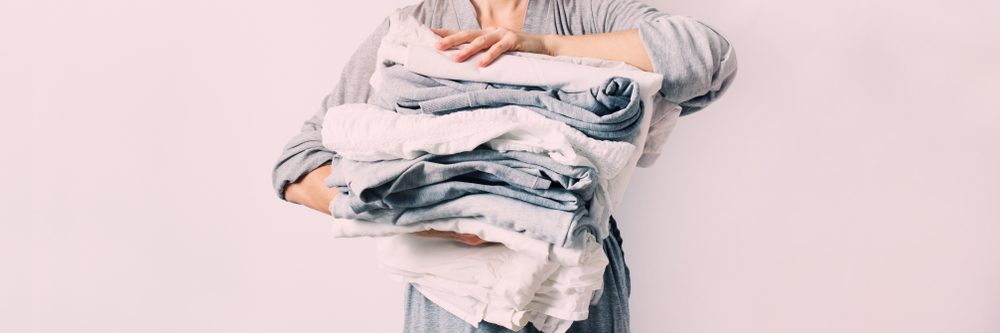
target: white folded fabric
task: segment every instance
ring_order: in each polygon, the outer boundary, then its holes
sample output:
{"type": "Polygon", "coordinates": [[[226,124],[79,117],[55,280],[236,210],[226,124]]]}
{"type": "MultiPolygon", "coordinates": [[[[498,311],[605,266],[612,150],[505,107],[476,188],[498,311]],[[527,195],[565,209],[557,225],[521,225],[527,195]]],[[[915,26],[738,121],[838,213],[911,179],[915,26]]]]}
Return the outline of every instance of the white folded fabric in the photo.
{"type": "Polygon", "coordinates": [[[555,327],[568,327],[573,321],[586,319],[592,295],[603,287],[603,273],[608,260],[599,242],[592,235],[587,239],[580,265],[566,266],[551,262],[541,262],[498,244],[482,246],[471,246],[443,239],[429,238],[409,234],[377,239],[379,266],[394,274],[394,279],[412,284],[428,298],[452,313],[475,325],[482,319],[517,331],[529,322],[535,323],[536,328],[543,324],[555,327]]]}
{"type": "Polygon", "coordinates": [[[567,266],[578,266],[583,263],[584,253],[584,248],[564,248],[542,241],[525,236],[520,233],[502,228],[471,218],[447,218],[400,226],[371,222],[360,220],[334,219],[332,231],[335,237],[340,238],[369,237],[386,237],[428,230],[450,231],[475,235],[482,239],[490,242],[499,243],[516,252],[542,262],[550,261],[567,266]]]}
{"type": "Polygon", "coordinates": [[[329,109],[323,123],[322,135],[324,146],[346,159],[360,161],[372,161],[415,158],[428,153],[442,155],[470,151],[483,144],[497,151],[527,151],[545,154],[562,164],[578,166],[592,166],[597,170],[599,178],[613,178],[626,167],[626,163],[635,150],[635,146],[629,143],[593,139],[564,123],[550,119],[521,106],[512,106],[457,112],[445,115],[404,115],[367,104],[345,104],[329,109]]]}
{"type": "Polygon", "coordinates": [[[607,223],[613,210],[617,209],[635,167],[644,147],[653,113],[659,125],[658,134],[665,138],[679,116],[680,106],[664,101],[657,93],[663,80],[659,74],[642,72],[623,63],[599,60],[512,53],[505,54],[488,67],[479,69],[472,60],[457,64],[449,60],[452,51],[438,52],[431,47],[440,38],[409,15],[397,10],[390,18],[389,33],[383,39],[371,85],[378,90],[382,64],[390,61],[420,74],[451,79],[546,87],[571,91],[586,90],[613,76],[627,77],[638,82],[645,111],[637,138],[630,144],[594,140],[565,125],[519,107],[487,109],[441,116],[404,116],[368,106],[347,106],[329,109],[324,126],[324,145],[348,159],[373,160],[415,157],[425,153],[450,154],[470,150],[484,143],[497,150],[521,150],[545,153],[563,164],[594,166],[599,172],[599,185],[589,208],[591,218],[600,221],[601,232],[579,248],[565,249],[469,218],[442,219],[405,226],[397,226],[350,220],[335,220],[333,230],[336,237],[378,237],[377,250],[380,267],[392,273],[395,279],[410,283],[427,298],[476,327],[483,320],[517,331],[529,322],[544,333],[564,333],[574,321],[586,319],[591,302],[596,302],[603,285],[603,273],[608,261],[600,245],[607,232],[607,223]],[[486,246],[470,246],[446,240],[414,236],[412,232],[429,229],[474,234],[485,240],[500,243],[486,246]]]}

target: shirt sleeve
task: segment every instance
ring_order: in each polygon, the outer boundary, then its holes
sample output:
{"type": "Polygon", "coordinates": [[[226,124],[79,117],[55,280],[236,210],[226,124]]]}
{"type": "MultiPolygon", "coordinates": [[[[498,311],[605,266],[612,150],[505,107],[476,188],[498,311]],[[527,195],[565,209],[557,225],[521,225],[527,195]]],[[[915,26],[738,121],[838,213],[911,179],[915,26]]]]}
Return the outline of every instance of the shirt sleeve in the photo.
{"type": "Polygon", "coordinates": [[[321,133],[323,120],[329,108],[348,103],[365,103],[371,94],[371,88],[368,82],[375,69],[375,63],[378,49],[382,38],[388,31],[389,24],[387,18],[363,43],[356,51],[345,66],[338,82],[333,92],[324,99],[318,111],[311,117],[305,121],[298,134],[293,137],[284,147],[272,172],[272,183],[277,194],[281,199],[285,200],[284,194],[286,186],[297,181],[307,173],[325,164],[329,164],[336,154],[323,146],[321,133]]]}
{"type": "Polygon", "coordinates": [[[690,17],[668,15],[638,1],[632,0],[592,0],[594,20],[597,30],[603,32],[613,32],[629,30],[638,28],[644,46],[652,62],[654,71],[664,76],[664,81],[660,91],[665,100],[678,104],[682,107],[682,116],[701,110],[721,96],[732,83],[736,73],[737,65],[735,53],[731,45],[723,36],[707,25],[690,17]]]}

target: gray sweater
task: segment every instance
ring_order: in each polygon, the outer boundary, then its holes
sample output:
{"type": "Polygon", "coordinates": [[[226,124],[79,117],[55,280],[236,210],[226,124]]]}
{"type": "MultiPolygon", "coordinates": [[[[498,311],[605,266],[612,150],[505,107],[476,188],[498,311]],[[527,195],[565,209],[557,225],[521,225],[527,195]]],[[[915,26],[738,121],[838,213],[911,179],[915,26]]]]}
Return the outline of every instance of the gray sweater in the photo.
{"type": "MultiPolygon", "coordinates": [[[[681,105],[682,116],[700,110],[722,95],[732,82],[737,69],[735,53],[725,38],[706,25],[689,17],[671,16],[634,0],[531,0],[528,5],[522,31],[537,34],[587,35],[639,29],[642,41],[652,61],[654,72],[665,76],[660,93],[665,100],[681,105]]],[[[344,68],[336,88],[325,99],[316,114],[305,121],[299,134],[295,135],[283,149],[272,173],[273,186],[280,198],[284,199],[284,188],[310,171],[331,161],[335,154],[322,146],[321,127],[328,108],[347,103],[367,103],[373,92],[368,82],[375,69],[375,60],[381,38],[388,32],[388,21],[384,21],[357,50],[344,68]]],[[[479,30],[474,7],[466,0],[427,0],[403,9],[431,28],[479,30]]],[[[652,128],[645,149],[657,151],[666,138],[657,136],[652,128]]],[[[639,166],[651,165],[654,158],[639,166]]],[[[654,118],[652,126],[657,126],[654,118]]]]}

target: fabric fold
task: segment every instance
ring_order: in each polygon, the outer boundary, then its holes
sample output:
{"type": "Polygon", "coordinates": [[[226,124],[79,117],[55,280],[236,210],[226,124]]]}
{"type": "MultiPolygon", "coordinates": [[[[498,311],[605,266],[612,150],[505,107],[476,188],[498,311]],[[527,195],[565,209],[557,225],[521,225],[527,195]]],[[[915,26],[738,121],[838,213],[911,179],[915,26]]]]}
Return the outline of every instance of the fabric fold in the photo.
{"type": "Polygon", "coordinates": [[[603,286],[603,273],[608,260],[599,242],[592,235],[583,241],[584,254],[580,265],[568,266],[536,261],[499,244],[483,246],[472,246],[441,239],[421,237],[409,234],[377,239],[380,267],[394,273],[394,279],[412,284],[422,292],[431,294],[428,298],[475,326],[482,319],[519,331],[528,322],[568,327],[573,321],[586,319],[594,293],[603,286]]]}
{"type": "Polygon", "coordinates": [[[426,115],[403,115],[368,104],[347,104],[329,109],[323,127],[323,143],[327,148],[336,152],[345,160],[372,161],[400,159],[413,159],[426,154],[447,155],[470,151],[482,145],[498,151],[525,151],[545,154],[560,163],[572,166],[591,166],[596,169],[600,178],[613,178],[625,168],[637,147],[629,143],[596,140],[587,136],[563,123],[549,119],[519,106],[507,106],[498,108],[463,111],[440,116],[426,115]]]}
{"type": "Polygon", "coordinates": [[[650,123],[647,108],[655,105],[658,124],[675,120],[674,105],[664,114],[659,108],[668,106],[657,94],[663,81],[661,75],[637,71],[623,64],[597,60],[510,53],[504,55],[487,68],[449,61],[453,51],[438,52],[430,47],[439,38],[411,17],[399,11],[390,17],[389,33],[383,38],[372,80],[373,90],[382,91],[393,109],[405,115],[368,105],[345,105],[328,110],[323,126],[323,145],[343,157],[338,168],[342,172],[363,162],[410,165],[399,160],[431,159],[486,148],[502,152],[517,151],[543,155],[565,166],[594,168],[596,175],[591,194],[579,196],[586,204],[575,210],[559,210],[567,201],[537,205],[517,195],[528,193],[538,198],[555,199],[533,191],[560,181],[550,177],[506,177],[507,172],[491,173],[474,167],[467,173],[438,182],[412,181],[428,174],[415,169],[397,182],[355,186],[346,173],[327,179],[340,190],[359,193],[354,203],[348,195],[337,196],[329,207],[336,217],[334,231],[338,235],[399,235],[378,240],[380,265],[398,280],[408,282],[427,299],[474,326],[483,320],[517,330],[529,322],[545,333],[564,333],[574,321],[586,319],[590,305],[599,300],[608,258],[600,247],[608,232],[610,213],[617,207],[646,143],[650,123]],[[478,247],[437,239],[424,239],[404,233],[420,230],[473,231],[486,241],[502,239],[501,244],[478,247]],[[406,79],[431,81],[410,91],[396,91],[384,76],[403,69],[406,79]],[[395,237],[448,244],[442,247],[420,245],[409,248],[395,241],[395,237]],[[594,138],[627,138],[628,142],[600,140],[594,138]],[[378,202],[368,210],[356,213],[354,209],[378,202]],[[525,190],[512,195],[504,191],[514,189],[525,190]]]}
{"type": "Polygon", "coordinates": [[[331,214],[337,219],[356,219],[394,225],[407,225],[445,218],[464,217],[474,218],[501,228],[516,231],[526,236],[562,247],[572,248],[587,235],[602,235],[600,222],[589,215],[587,209],[582,207],[574,211],[564,211],[548,209],[518,200],[492,194],[469,194],[450,200],[424,207],[370,210],[362,213],[354,213],[346,196],[336,196],[330,205],[331,214]]]}
{"type": "Polygon", "coordinates": [[[639,121],[643,115],[638,86],[632,79],[621,77],[612,77],[589,89],[580,91],[567,91],[535,86],[525,86],[494,83],[452,80],[425,76],[411,71],[400,65],[391,65],[381,70],[383,86],[373,98],[372,104],[404,114],[432,114],[439,115],[470,109],[499,107],[509,105],[516,105],[524,107],[548,118],[562,122],[595,139],[631,142],[637,134],[639,121]]]}
{"type": "Polygon", "coordinates": [[[546,208],[570,211],[578,209],[593,196],[593,190],[597,183],[596,173],[593,168],[560,164],[548,156],[534,153],[515,151],[501,152],[483,149],[449,155],[427,154],[411,160],[402,159],[370,162],[344,160],[331,169],[331,174],[326,180],[327,187],[335,187],[349,198],[349,205],[356,214],[375,209],[410,208],[428,206],[468,194],[490,193],[517,199],[546,208]]]}

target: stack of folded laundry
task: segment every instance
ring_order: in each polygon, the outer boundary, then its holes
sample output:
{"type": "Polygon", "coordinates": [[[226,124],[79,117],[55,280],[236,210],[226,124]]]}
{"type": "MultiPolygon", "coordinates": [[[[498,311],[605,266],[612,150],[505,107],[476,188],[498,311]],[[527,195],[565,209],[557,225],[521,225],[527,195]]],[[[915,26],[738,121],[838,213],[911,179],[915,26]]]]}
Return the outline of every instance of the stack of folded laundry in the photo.
{"type": "MultiPolygon", "coordinates": [[[[379,62],[371,83],[377,91],[367,104],[347,104],[329,109],[323,127],[323,144],[338,155],[326,184],[342,192],[330,203],[336,237],[377,237],[378,264],[396,279],[410,283],[427,298],[474,326],[484,320],[518,331],[529,322],[544,333],[565,332],[574,321],[586,319],[589,305],[600,297],[604,269],[608,262],[599,241],[606,237],[608,219],[620,200],[641,151],[650,123],[643,106],[653,105],[662,77],[628,68],[623,64],[597,60],[518,54],[505,55],[487,68],[449,61],[449,53],[431,48],[439,38],[409,15],[397,10],[390,18],[390,29],[379,51],[379,62]],[[417,237],[411,233],[430,229],[472,234],[492,243],[475,247],[444,239],[417,237]]],[[[666,115],[675,120],[680,110],[674,105],[666,115]]]]}

